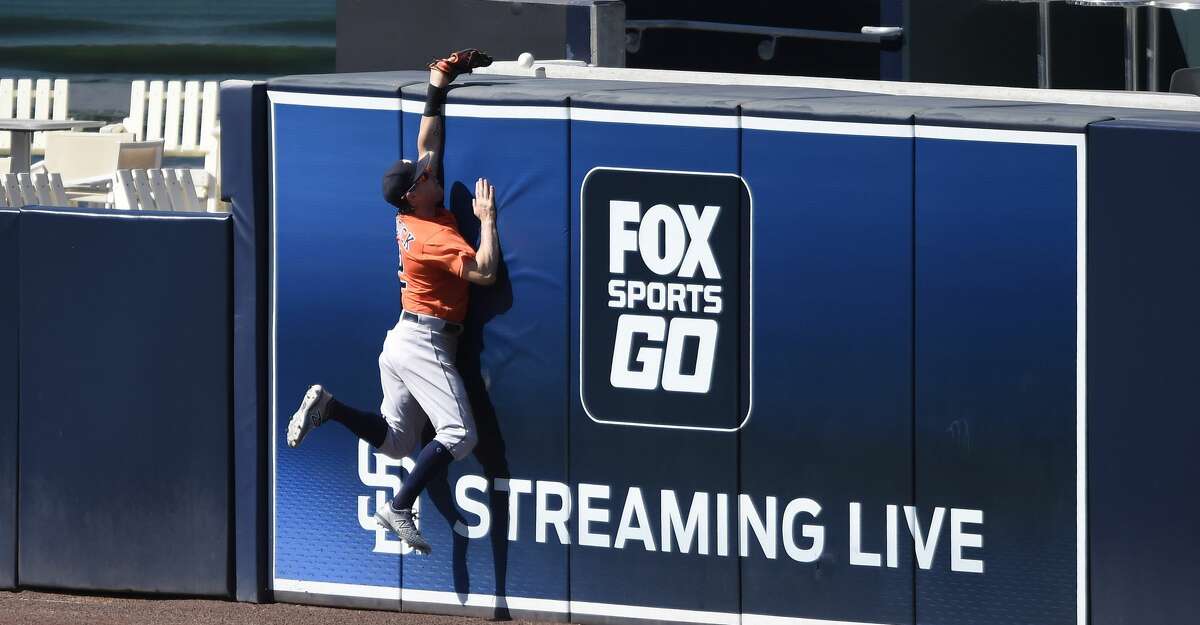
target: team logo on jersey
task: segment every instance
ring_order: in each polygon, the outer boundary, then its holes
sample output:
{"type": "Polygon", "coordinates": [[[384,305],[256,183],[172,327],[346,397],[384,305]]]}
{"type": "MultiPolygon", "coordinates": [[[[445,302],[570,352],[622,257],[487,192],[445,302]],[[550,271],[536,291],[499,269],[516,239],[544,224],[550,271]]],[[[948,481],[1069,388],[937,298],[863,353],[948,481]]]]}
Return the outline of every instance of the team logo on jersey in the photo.
{"type": "Polygon", "coordinates": [[[750,304],[751,200],[749,189],[739,175],[597,168],[587,174],[581,189],[580,398],[590,418],[604,423],[733,431],[748,419],[750,406],[750,304]]]}

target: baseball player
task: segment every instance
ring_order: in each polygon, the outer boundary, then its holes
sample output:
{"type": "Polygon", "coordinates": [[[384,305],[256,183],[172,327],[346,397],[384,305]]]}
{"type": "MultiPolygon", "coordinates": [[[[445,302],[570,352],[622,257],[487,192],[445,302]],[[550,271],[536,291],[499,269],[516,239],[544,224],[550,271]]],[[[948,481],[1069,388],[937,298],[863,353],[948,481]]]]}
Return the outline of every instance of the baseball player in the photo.
{"type": "Polygon", "coordinates": [[[375,513],[377,524],[393,532],[419,554],[429,555],[431,548],[418,529],[412,507],[425,485],[451,462],[469,455],[477,440],[471,407],[455,361],[457,342],[467,310],[469,284],[490,285],[496,280],[499,252],[493,185],[483,178],[476,180],[473,210],[481,225],[478,250],[472,248],[460,235],[455,218],[444,206],[439,163],[444,140],[442,114],[448,86],[457,75],[491,64],[491,58],[476,49],[466,49],[432,63],[426,102],[417,142],[419,161],[398,161],[383,175],[383,197],[398,209],[395,222],[399,250],[402,311],[398,322],[387,334],[378,361],[383,397],[379,414],[361,411],[339,402],[320,385],[311,386],[288,424],[287,443],[296,448],[310,431],[328,420],[337,421],[387,456],[398,459],[413,454],[426,419],[432,424],[436,436],[415,456],[415,465],[392,502],[375,513]]]}

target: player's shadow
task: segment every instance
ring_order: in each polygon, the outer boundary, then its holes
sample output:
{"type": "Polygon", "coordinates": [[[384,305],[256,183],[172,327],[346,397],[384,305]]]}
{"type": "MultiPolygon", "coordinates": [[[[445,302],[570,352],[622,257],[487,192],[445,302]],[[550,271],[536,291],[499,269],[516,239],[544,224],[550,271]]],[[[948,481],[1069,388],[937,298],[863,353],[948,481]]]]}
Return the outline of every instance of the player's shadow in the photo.
{"type": "MultiPolygon", "coordinates": [[[[469,311],[464,324],[465,331],[459,338],[457,365],[464,382],[477,428],[478,440],[473,455],[480,465],[489,485],[489,506],[491,513],[490,539],[495,585],[494,592],[488,593],[486,589],[475,589],[476,593],[493,594],[498,598],[495,618],[508,620],[510,616],[505,600],[507,591],[509,501],[507,492],[496,492],[495,479],[511,478],[505,444],[482,365],[482,354],[485,348],[483,328],[491,319],[510,310],[514,300],[506,264],[501,259],[496,281],[491,287],[471,287],[469,311]]],[[[458,221],[460,232],[466,241],[473,243],[478,242],[479,224],[472,211],[472,194],[460,181],[451,188],[448,205],[458,221]]],[[[452,529],[456,522],[466,526],[478,522],[462,518],[456,506],[447,475],[443,474],[431,480],[426,492],[442,517],[448,520],[452,529]]],[[[463,601],[472,591],[467,563],[468,538],[452,530],[453,541],[452,566],[455,591],[463,601]]],[[[427,426],[426,437],[432,439],[432,431],[427,426]]]]}

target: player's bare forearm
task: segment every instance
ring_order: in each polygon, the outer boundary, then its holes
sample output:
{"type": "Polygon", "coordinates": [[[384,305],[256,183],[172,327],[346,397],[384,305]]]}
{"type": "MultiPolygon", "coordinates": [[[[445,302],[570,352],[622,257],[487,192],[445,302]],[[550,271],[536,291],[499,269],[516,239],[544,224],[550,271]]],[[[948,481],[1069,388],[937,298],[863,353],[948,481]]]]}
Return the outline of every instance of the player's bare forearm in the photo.
{"type": "Polygon", "coordinates": [[[432,152],[439,155],[441,154],[444,141],[443,130],[443,121],[442,116],[438,116],[422,117],[419,131],[417,148],[419,157],[423,157],[427,153],[432,152]]]}
{"type": "Polygon", "coordinates": [[[476,255],[476,261],[479,273],[487,280],[485,284],[494,283],[498,268],[499,260],[499,237],[494,217],[490,219],[481,220],[479,245],[476,255]]]}
{"type": "Polygon", "coordinates": [[[496,215],[494,195],[494,187],[485,179],[481,178],[476,181],[475,198],[473,202],[473,212],[480,221],[480,242],[474,259],[469,262],[464,277],[473,284],[488,285],[495,283],[500,257],[498,232],[496,225],[496,215]]]}
{"type": "MultiPolygon", "coordinates": [[[[422,116],[417,142],[418,157],[430,152],[440,155],[444,144],[443,123],[443,115],[441,111],[441,106],[437,106],[437,114],[422,116]]],[[[451,82],[451,78],[441,71],[431,68],[429,82],[430,86],[437,89],[445,89],[451,82]]]]}

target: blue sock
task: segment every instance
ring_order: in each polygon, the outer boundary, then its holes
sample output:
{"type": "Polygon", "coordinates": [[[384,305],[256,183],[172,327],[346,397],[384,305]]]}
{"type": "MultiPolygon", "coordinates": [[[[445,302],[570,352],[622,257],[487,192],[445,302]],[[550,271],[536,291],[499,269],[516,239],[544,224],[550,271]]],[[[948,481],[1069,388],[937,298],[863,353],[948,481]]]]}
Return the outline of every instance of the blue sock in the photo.
{"type": "Polygon", "coordinates": [[[453,457],[449,450],[436,440],[432,440],[424,447],[416,459],[414,468],[404,481],[401,489],[391,503],[392,510],[410,509],[429,480],[452,462],[453,457]]]}
{"type": "Polygon", "coordinates": [[[346,405],[331,397],[326,409],[329,419],[339,422],[349,429],[357,436],[376,448],[381,447],[385,441],[388,430],[388,426],[385,419],[380,415],[361,411],[346,405]]]}

